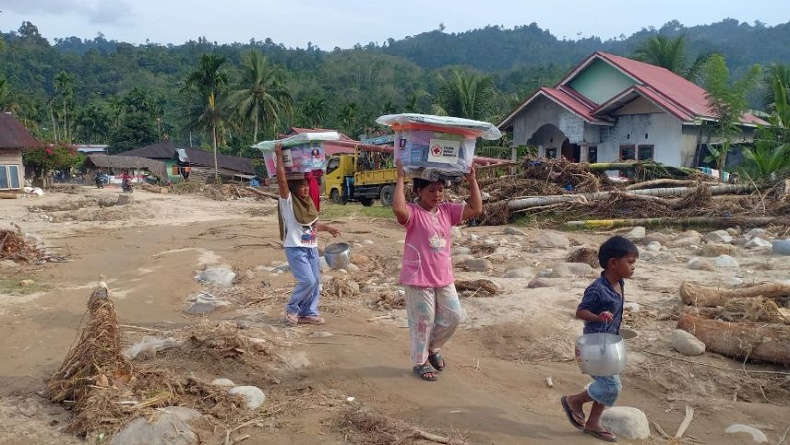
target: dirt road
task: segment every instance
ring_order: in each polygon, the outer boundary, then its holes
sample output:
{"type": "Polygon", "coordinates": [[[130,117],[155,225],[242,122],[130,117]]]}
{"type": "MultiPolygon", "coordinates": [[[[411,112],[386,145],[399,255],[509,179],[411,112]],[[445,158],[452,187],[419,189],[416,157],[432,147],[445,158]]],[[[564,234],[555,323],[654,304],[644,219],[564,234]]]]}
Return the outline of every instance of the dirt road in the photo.
{"type": "MultiPolygon", "coordinates": [[[[31,265],[3,263],[0,274],[4,284],[0,296],[0,357],[0,444],[85,443],[62,432],[71,414],[37,396],[76,338],[91,289],[101,280],[107,283],[129,343],[140,339],[148,330],[166,332],[197,324],[224,320],[270,330],[284,345],[275,377],[264,379],[258,371],[235,363],[201,362],[181,363],[177,369],[204,379],[229,378],[238,384],[259,385],[267,394],[267,403],[284,408],[237,432],[251,435],[244,444],[346,444],[337,413],[350,406],[363,406],[445,436],[462,437],[475,444],[598,443],[570,427],[558,403],[562,394],[578,391],[587,381],[572,360],[572,342],[582,326],[571,317],[582,291],[595,276],[552,278],[550,287],[527,289],[530,278],[503,278],[505,270],[526,269],[535,273],[563,261],[566,249],[539,249],[534,242],[544,234],[536,228],[521,228],[527,236],[503,235],[501,227],[467,228],[455,242],[464,247],[489,238],[508,250],[487,274],[458,269],[457,278],[489,278],[504,290],[498,297],[464,297],[466,321],[446,349],[448,368],[435,383],[422,382],[411,374],[404,309],[393,307],[376,308],[377,294],[393,293],[404,232],[390,220],[360,217],[336,221],[356,252],[378,265],[347,276],[334,270],[325,275],[358,281],[363,294],[344,300],[325,297],[327,325],[284,328],[279,322],[292,277],[270,269],[286,261],[276,242],[277,225],[273,201],[215,201],[199,195],[160,195],[136,190],[131,204],[102,207],[91,203],[116,199],[119,190],[82,187],[70,193],[56,192],[37,198],[0,200],[0,228],[9,228],[12,222],[69,261],[31,265]],[[201,269],[226,264],[240,275],[232,293],[235,305],[203,317],[184,314],[187,299],[206,288],[194,278],[201,269]],[[31,279],[36,284],[25,290],[14,284],[31,279]],[[368,319],[391,313],[393,318],[368,319]],[[65,203],[77,203],[62,211],[65,203]]],[[[767,254],[744,253],[738,271],[696,271],[685,268],[693,248],[679,246],[639,262],[635,279],[628,283],[626,298],[642,306],[625,321],[640,334],[629,342],[630,365],[623,377],[624,391],[617,405],[638,407],[672,435],[682,420],[687,404],[697,410],[687,434],[707,443],[727,444],[748,443],[746,436],[723,433],[727,426],[736,422],[761,428],[775,444],[790,420],[790,382],[763,386],[760,375],[738,372],[738,364],[712,353],[694,359],[699,365],[689,364],[669,347],[668,339],[675,322],[664,316],[679,304],[677,288],[685,277],[714,282],[734,278],[753,281],[786,279],[790,264],[767,254]]],[[[566,233],[572,244],[598,244],[610,234],[566,233]]],[[[223,431],[204,432],[205,443],[222,443],[223,431]]],[[[667,443],[653,430],[653,439],[620,443],[667,443]]]]}

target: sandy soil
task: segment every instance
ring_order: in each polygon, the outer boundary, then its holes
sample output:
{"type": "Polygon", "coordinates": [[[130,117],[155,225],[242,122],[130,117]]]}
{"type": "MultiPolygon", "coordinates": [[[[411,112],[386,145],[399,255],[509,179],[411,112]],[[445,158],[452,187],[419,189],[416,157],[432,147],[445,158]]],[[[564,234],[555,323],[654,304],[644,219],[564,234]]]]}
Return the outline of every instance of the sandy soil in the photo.
{"type": "MultiPolygon", "coordinates": [[[[280,361],[264,373],[259,367],[215,360],[193,361],[162,353],[153,360],[164,365],[172,358],[174,369],[209,381],[219,376],[262,388],[268,395],[259,421],[232,433],[236,436],[250,435],[245,444],[331,444],[350,443],[338,415],[349,406],[368,408],[445,436],[462,437],[474,444],[598,443],[570,427],[559,405],[560,395],[580,390],[587,381],[573,361],[572,344],[582,325],[571,317],[582,292],[595,276],[551,279],[552,287],[527,289],[528,278],[500,278],[508,268],[530,268],[534,273],[563,261],[566,249],[539,249],[535,243],[545,232],[536,228],[521,228],[528,236],[504,235],[501,227],[465,228],[455,244],[474,247],[485,241],[505,248],[489,274],[457,270],[457,279],[489,278],[504,290],[497,297],[464,297],[465,323],[445,350],[448,367],[437,383],[422,382],[411,374],[404,309],[386,304],[397,298],[394,285],[404,232],[391,219],[343,218],[335,222],[358,255],[364,255],[370,263],[351,277],[333,270],[324,275],[356,281],[364,291],[357,296],[325,296],[326,326],[283,328],[279,321],[292,279],[290,274],[271,271],[286,260],[276,241],[277,225],[273,202],[248,199],[217,201],[198,195],[170,195],[135,191],[129,204],[101,208],[98,202],[113,202],[121,192],[116,188],[96,189],[81,187],[37,197],[0,201],[0,229],[14,225],[68,262],[33,265],[2,263],[0,276],[7,284],[34,279],[35,289],[16,289],[0,296],[0,436],[0,444],[86,443],[64,431],[71,413],[42,399],[46,379],[57,369],[79,332],[90,290],[102,279],[109,285],[127,344],[152,333],[165,333],[204,323],[230,321],[267,332],[278,341],[280,361]],[[203,267],[230,265],[240,278],[232,289],[215,291],[234,304],[205,318],[183,313],[187,299],[205,289],[194,277],[203,267]]],[[[686,435],[720,445],[751,442],[744,436],[724,434],[725,427],[736,422],[761,428],[775,444],[790,423],[790,380],[742,371],[741,364],[712,353],[693,358],[691,364],[669,347],[669,336],[676,323],[668,316],[680,303],[677,289],[685,278],[713,285],[737,277],[747,282],[787,280],[790,262],[764,252],[739,254],[740,268],[729,271],[691,271],[684,265],[699,247],[682,245],[641,260],[634,279],[628,283],[626,299],[640,303],[639,313],[629,313],[625,324],[640,334],[628,342],[630,364],[623,376],[624,391],[617,405],[638,407],[671,434],[678,428],[689,405],[697,411],[686,435]]],[[[612,233],[566,232],[572,244],[598,244],[612,233]]],[[[223,443],[224,430],[202,432],[203,443],[223,443]]],[[[619,441],[623,443],[667,443],[654,431],[651,441],[619,441]]],[[[772,367],[749,365],[750,369],[778,371],[772,367]]]]}

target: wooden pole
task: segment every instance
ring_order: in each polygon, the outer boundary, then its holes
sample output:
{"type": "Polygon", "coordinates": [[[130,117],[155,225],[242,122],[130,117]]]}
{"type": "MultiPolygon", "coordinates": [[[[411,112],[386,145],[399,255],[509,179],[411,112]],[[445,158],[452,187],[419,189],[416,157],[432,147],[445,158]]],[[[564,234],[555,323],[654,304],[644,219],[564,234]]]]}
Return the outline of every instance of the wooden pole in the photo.
{"type": "MultiPolygon", "coordinates": [[[[591,201],[608,199],[613,192],[601,192],[533,197],[513,200],[508,202],[508,207],[512,210],[519,210],[531,207],[566,202],[581,200],[591,201]]],[[[696,187],[675,187],[668,188],[637,190],[630,191],[624,194],[664,197],[668,197],[681,196],[692,191],[696,190],[696,187]]],[[[708,189],[712,195],[729,194],[754,191],[755,187],[750,184],[741,184],[731,185],[727,184],[708,187],[708,189]]]]}
{"type": "Polygon", "coordinates": [[[732,217],[728,218],[706,217],[689,217],[683,218],[662,217],[658,218],[611,219],[601,220],[585,220],[569,221],[564,224],[569,227],[594,229],[637,226],[676,225],[694,225],[696,224],[709,226],[726,227],[737,225],[752,227],[757,227],[769,225],[777,222],[779,219],[771,217],[732,217]]]}

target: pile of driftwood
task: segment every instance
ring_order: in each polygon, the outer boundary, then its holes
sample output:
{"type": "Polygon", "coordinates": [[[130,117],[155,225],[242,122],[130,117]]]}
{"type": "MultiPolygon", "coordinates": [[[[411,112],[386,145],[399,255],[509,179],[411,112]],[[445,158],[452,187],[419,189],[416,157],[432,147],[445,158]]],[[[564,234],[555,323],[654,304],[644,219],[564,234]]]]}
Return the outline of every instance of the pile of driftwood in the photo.
{"type": "Polygon", "coordinates": [[[790,365],[790,318],[787,311],[790,306],[790,285],[780,284],[763,284],[735,289],[727,289],[703,286],[686,281],[680,286],[680,295],[684,305],[677,327],[692,334],[704,343],[707,350],[740,360],[753,360],[769,362],[784,365],[790,365]]]}
{"type": "Polygon", "coordinates": [[[549,160],[526,160],[512,174],[480,180],[480,186],[486,197],[485,214],[478,222],[485,225],[507,224],[517,214],[540,215],[575,226],[653,225],[671,223],[758,226],[774,223],[782,224],[790,215],[790,199],[787,194],[790,186],[781,181],[776,184],[725,184],[694,169],[673,168],[657,163],[626,162],[611,164],[591,164],[549,160]],[[625,174],[621,181],[615,181],[604,172],[618,169],[625,174]]]}

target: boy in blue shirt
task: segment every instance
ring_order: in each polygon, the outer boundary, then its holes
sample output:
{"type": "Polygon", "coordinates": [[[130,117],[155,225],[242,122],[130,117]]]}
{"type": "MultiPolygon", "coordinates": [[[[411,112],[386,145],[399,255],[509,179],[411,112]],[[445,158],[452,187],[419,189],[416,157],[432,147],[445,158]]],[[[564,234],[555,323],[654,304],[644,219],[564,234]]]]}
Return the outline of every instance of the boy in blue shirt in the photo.
{"type": "MultiPolygon", "coordinates": [[[[584,334],[595,333],[604,333],[619,334],[623,311],[624,295],[624,279],[629,278],[633,275],[636,261],[639,255],[637,247],[629,240],[620,236],[614,236],[600,245],[598,257],[600,265],[604,269],[599,278],[586,288],[583,298],[577,308],[576,317],[584,321],[584,334]]],[[[599,439],[610,442],[617,442],[616,436],[611,432],[604,429],[600,423],[600,417],[605,407],[613,405],[621,390],[621,385],[619,375],[611,376],[592,376],[594,380],[585,391],[575,394],[561,397],[561,404],[569,420],[573,426],[599,439]],[[585,420],[583,405],[589,402],[593,402],[589,417],[585,420]]]]}

